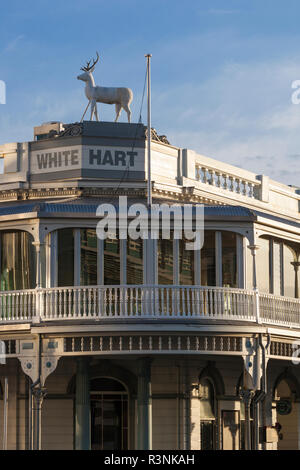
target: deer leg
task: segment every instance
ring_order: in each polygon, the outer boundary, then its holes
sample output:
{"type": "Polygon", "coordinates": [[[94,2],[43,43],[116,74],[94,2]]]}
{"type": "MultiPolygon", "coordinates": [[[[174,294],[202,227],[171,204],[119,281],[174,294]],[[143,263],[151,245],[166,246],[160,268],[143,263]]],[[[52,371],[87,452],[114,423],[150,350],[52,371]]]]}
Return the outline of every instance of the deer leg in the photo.
{"type": "Polygon", "coordinates": [[[118,102],[115,106],[116,114],[115,122],[117,122],[119,118],[121,112],[121,108],[122,108],[120,104],[118,102]]]}
{"type": "Polygon", "coordinates": [[[128,105],[127,104],[123,106],[123,107],[127,114],[129,124],[131,121],[131,111],[128,105]]]}
{"type": "Polygon", "coordinates": [[[94,100],[92,100],[91,103],[91,115],[90,119],[91,121],[93,120],[93,116],[95,112],[96,101],[94,100]]]}
{"type": "Polygon", "coordinates": [[[95,115],[96,121],[100,122],[99,121],[98,114],[97,106],[97,103],[95,103],[95,115]]]}

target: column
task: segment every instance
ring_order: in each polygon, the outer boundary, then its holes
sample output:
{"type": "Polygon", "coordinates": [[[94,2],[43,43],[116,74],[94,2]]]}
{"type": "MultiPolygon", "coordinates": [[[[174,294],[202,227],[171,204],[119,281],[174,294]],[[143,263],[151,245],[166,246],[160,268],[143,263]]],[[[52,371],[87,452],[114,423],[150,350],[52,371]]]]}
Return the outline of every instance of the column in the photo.
{"type": "Polygon", "coordinates": [[[90,450],[90,402],[89,379],[89,359],[84,357],[84,358],[77,358],[76,385],[76,400],[75,423],[75,446],[76,450],[90,450]]]}
{"type": "Polygon", "coordinates": [[[296,261],[291,263],[293,265],[295,272],[295,298],[299,298],[299,288],[298,277],[298,273],[300,265],[300,261],[296,261]]]}
{"type": "Polygon", "coordinates": [[[240,288],[244,289],[245,287],[245,273],[244,264],[245,266],[244,259],[244,240],[243,236],[237,233],[236,236],[236,245],[237,265],[237,284],[238,288],[240,288]]]}
{"type": "Polygon", "coordinates": [[[250,408],[251,402],[255,393],[254,390],[252,390],[241,388],[240,391],[240,397],[243,402],[244,402],[245,408],[245,450],[251,450],[251,433],[250,412],[250,408]]]}
{"type": "Polygon", "coordinates": [[[216,272],[216,286],[221,288],[223,284],[222,279],[222,232],[220,231],[216,231],[215,234],[215,252],[216,272]]]}
{"type": "Polygon", "coordinates": [[[151,366],[152,358],[140,358],[138,361],[138,385],[137,408],[137,444],[138,450],[152,450],[152,408],[151,385],[151,366]]]}
{"type": "Polygon", "coordinates": [[[34,320],[37,324],[40,320],[44,313],[44,300],[43,293],[38,289],[41,289],[42,285],[41,280],[42,279],[41,272],[42,267],[41,264],[41,246],[45,245],[39,241],[32,243],[36,250],[36,289],[38,290],[36,294],[36,314],[34,320]]]}
{"type": "Polygon", "coordinates": [[[259,293],[257,283],[256,264],[256,251],[260,248],[258,247],[260,246],[252,244],[254,245],[250,245],[247,247],[251,250],[251,254],[253,258],[253,289],[255,292],[255,301],[256,319],[257,323],[261,323],[260,318],[260,310],[259,297],[259,293]]]}
{"type": "Polygon", "coordinates": [[[81,234],[80,229],[74,229],[74,286],[80,286],[81,276],[81,234]]]}
{"type": "Polygon", "coordinates": [[[32,416],[33,438],[33,450],[42,450],[41,434],[42,436],[42,407],[43,401],[46,395],[46,388],[41,386],[40,381],[36,386],[32,385],[32,398],[33,402],[32,407],[32,416]]]}

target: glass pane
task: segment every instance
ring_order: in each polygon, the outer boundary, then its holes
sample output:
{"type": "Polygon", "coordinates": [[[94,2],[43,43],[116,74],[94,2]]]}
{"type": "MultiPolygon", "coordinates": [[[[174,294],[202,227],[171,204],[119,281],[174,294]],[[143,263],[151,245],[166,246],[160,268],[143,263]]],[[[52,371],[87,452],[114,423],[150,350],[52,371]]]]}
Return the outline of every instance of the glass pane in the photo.
{"type": "Polygon", "coordinates": [[[163,239],[159,239],[157,245],[158,269],[158,284],[162,284],[169,285],[173,284],[173,240],[163,239]]]}
{"type": "Polygon", "coordinates": [[[104,242],[104,285],[120,285],[120,243],[119,239],[111,239],[107,238],[104,242]]]}
{"type": "Polygon", "coordinates": [[[223,287],[237,287],[237,270],[236,247],[236,234],[231,232],[222,232],[222,271],[223,287]]]}
{"type": "Polygon", "coordinates": [[[201,427],[200,431],[201,439],[201,450],[213,450],[213,425],[214,427],[213,421],[201,421],[201,427]]]}
{"type": "Polygon", "coordinates": [[[179,241],[179,281],[181,285],[194,285],[194,260],[195,250],[186,250],[186,241],[187,240],[183,239],[179,241]]]}
{"type": "Polygon", "coordinates": [[[32,238],[28,233],[19,231],[21,232],[12,232],[2,233],[1,238],[1,290],[18,290],[34,288],[36,284],[36,260],[35,249],[32,244],[32,238]]]}
{"type": "Polygon", "coordinates": [[[258,287],[261,292],[268,293],[270,292],[269,272],[269,247],[270,243],[269,240],[263,238],[259,238],[258,244],[259,248],[258,253],[256,257],[257,279],[258,287]]]}
{"type": "Polygon", "coordinates": [[[97,240],[96,231],[93,229],[80,229],[81,245],[81,277],[80,283],[84,286],[97,285],[97,240]]]}
{"type": "Polygon", "coordinates": [[[214,419],[215,417],[213,411],[212,404],[210,400],[201,399],[200,402],[200,413],[201,419],[214,419]]]}
{"type": "Polygon", "coordinates": [[[58,246],[58,274],[57,272],[58,280],[58,286],[74,286],[74,238],[73,229],[69,229],[64,229],[58,230],[57,242],[58,246]]]}
{"type": "Polygon", "coordinates": [[[284,251],[283,255],[284,261],[284,295],[288,297],[295,297],[295,271],[293,265],[291,264],[294,260],[293,252],[292,251],[288,246],[284,245],[284,251]]]}
{"type": "Polygon", "coordinates": [[[199,385],[199,391],[201,399],[200,400],[200,413],[201,419],[213,419],[215,418],[214,409],[214,390],[212,385],[210,381],[206,379],[202,379],[199,385]]]}
{"type": "Polygon", "coordinates": [[[135,240],[127,239],[127,284],[143,284],[143,240],[141,239],[135,240]]]}
{"type": "Polygon", "coordinates": [[[276,295],[281,295],[282,293],[282,276],[281,265],[282,261],[281,252],[281,244],[277,242],[274,241],[273,246],[273,286],[274,292],[272,292],[276,295]]]}
{"type": "Polygon", "coordinates": [[[215,231],[204,231],[204,242],[203,246],[201,250],[201,285],[206,286],[216,286],[216,274],[215,251],[215,231]]]}

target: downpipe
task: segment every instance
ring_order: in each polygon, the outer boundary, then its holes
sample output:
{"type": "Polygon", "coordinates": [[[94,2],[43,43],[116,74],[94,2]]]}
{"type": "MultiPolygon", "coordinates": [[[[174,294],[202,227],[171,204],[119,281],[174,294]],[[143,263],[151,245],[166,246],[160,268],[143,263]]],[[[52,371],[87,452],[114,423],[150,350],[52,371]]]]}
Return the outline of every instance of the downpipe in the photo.
{"type": "MultiPolygon", "coordinates": [[[[260,416],[262,416],[262,428],[264,428],[266,420],[265,419],[265,400],[267,393],[267,387],[266,364],[266,350],[270,344],[270,336],[268,333],[268,339],[265,347],[262,340],[262,335],[260,332],[259,337],[259,345],[262,351],[262,367],[261,388],[258,392],[253,399],[254,403],[254,411],[255,433],[255,450],[259,450],[259,428],[260,416]]],[[[265,444],[263,441],[262,446],[263,450],[265,450],[265,444]]]]}

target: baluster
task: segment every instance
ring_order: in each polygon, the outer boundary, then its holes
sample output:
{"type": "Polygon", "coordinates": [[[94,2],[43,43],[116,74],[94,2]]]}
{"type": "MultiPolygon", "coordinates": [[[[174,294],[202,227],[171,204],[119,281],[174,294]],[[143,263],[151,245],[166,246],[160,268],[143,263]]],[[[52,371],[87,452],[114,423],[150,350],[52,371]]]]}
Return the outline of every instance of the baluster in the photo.
{"type": "Polygon", "coordinates": [[[102,312],[102,291],[103,293],[102,287],[98,287],[97,289],[97,293],[98,297],[97,296],[98,301],[98,305],[97,316],[100,317],[102,312]]]}
{"type": "Polygon", "coordinates": [[[165,288],[158,288],[159,304],[159,315],[163,317],[164,315],[165,309],[164,305],[165,295],[166,291],[165,288]]]}
{"type": "Polygon", "coordinates": [[[248,197],[253,198],[254,196],[254,185],[250,182],[248,182],[248,197]]]}
{"type": "Polygon", "coordinates": [[[17,293],[16,296],[15,314],[16,319],[23,319],[22,316],[21,312],[19,311],[20,307],[19,305],[20,303],[20,293],[17,293]]]}
{"type": "Polygon", "coordinates": [[[75,306],[75,294],[76,293],[72,292],[72,289],[68,289],[68,317],[71,317],[72,315],[72,310],[74,310],[74,305],[72,309],[72,293],[73,295],[73,303],[75,306]]]}
{"type": "Polygon", "coordinates": [[[223,176],[223,189],[226,190],[228,189],[228,175],[226,174],[221,175],[223,176]]]}
{"type": "Polygon", "coordinates": [[[215,172],[216,178],[217,176],[216,186],[220,188],[222,186],[221,183],[221,173],[219,172],[215,172]]]}
{"type": "Polygon", "coordinates": [[[24,294],[23,292],[22,302],[22,306],[23,310],[24,318],[28,319],[30,318],[28,314],[27,307],[27,301],[28,293],[30,296],[30,293],[25,292],[24,294]]]}
{"type": "Polygon", "coordinates": [[[210,185],[215,186],[215,171],[211,169],[212,170],[209,170],[210,177],[209,182],[210,185]]]}
{"type": "Polygon", "coordinates": [[[59,293],[59,317],[63,317],[63,290],[60,290],[59,293]]]}
{"type": "Polygon", "coordinates": [[[165,313],[167,317],[171,317],[172,315],[172,311],[170,311],[169,301],[170,299],[169,297],[171,293],[171,289],[173,288],[167,288],[169,287],[165,288],[166,290],[166,306],[165,313]]]}
{"type": "Polygon", "coordinates": [[[243,188],[242,194],[245,196],[247,195],[247,182],[244,180],[242,180],[243,188]]]}
{"type": "Polygon", "coordinates": [[[114,313],[118,316],[125,316],[126,307],[125,305],[126,301],[124,288],[122,287],[118,287],[120,288],[114,288],[115,294],[115,305],[116,313],[114,313]]]}
{"type": "Polygon", "coordinates": [[[55,290],[54,303],[54,317],[57,318],[57,310],[58,296],[58,292],[59,291],[55,290]]]}
{"type": "Polygon", "coordinates": [[[196,316],[197,306],[197,293],[195,288],[193,287],[192,286],[190,293],[191,308],[190,306],[191,314],[191,316],[196,316]]]}
{"type": "Polygon", "coordinates": [[[182,312],[182,316],[184,316],[184,317],[188,315],[188,311],[186,309],[187,296],[185,295],[187,294],[186,289],[187,288],[183,287],[179,290],[181,292],[181,296],[182,312]]]}
{"type": "Polygon", "coordinates": [[[234,178],[231,176],[229,176],[229,190],[232,192],[234,192],[234,178]]]}
{"type": "Polygon", "coordinates": [[[239,178],[235,178],[236,184],[237,182],[236,191],[234,191],[238,194],[242,193],[241,192],[241,180],[239,178]]]}
{"type": "Polygon", "coordinates": [[[63,317],[66,318],[67,316],[67,291],[65,288],[63,291],[63,317]]]}
{"type": "Polygon", "coordinates": [[[88,309],[87,316],[90,317],[91,317],[91,291],[92,291],[90,287],[88,290],[88,309]]]}
{"type": "Polygon", "coordinates": [[[110,318],[112,315],[113,317],[112,308],[113,305],[112,304],[113,300],[112,295],[112,288],[109,288],[107,292],[108,296],[108,304],[109,308],[108,309],[110,318]]]}
{"type": "Polygon", "coordinates": [[[87,291],[85,287],[83,290],[83,317],[87,317],[87,291]]]}
{"type": "Polygon", "coordinates": [[[208,171],[208,169],[204,167],[202,167],[203,175],[203,183],[205,183],[205,185],[208,181],[207,175],[208,171]]]}

